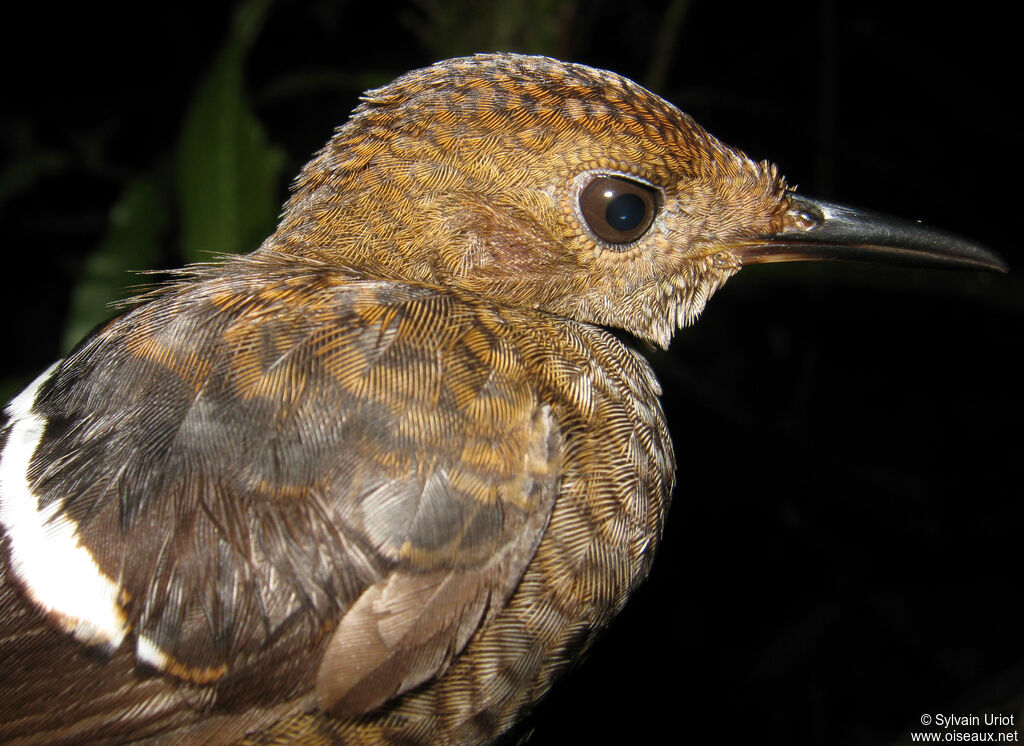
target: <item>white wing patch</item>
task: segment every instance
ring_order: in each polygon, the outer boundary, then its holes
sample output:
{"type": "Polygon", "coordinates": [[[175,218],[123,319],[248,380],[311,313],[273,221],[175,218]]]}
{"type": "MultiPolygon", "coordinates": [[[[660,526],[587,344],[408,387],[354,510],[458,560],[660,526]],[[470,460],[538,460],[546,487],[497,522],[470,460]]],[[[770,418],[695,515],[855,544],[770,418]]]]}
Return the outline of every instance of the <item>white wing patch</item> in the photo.
{"type": "Polygon", "coordinates": [[[65,630],[84,643],[117,649],[128,631],[125,615],[120,605],[122,589],[100,569],[90,551],[80,543],[75,523],[64,516],[59,501],[40,510],[38,496],[33,493],[28,478],[29,465],[45,429],[46,421],[32,411],[38,391],[49,379],[60,364],[58,360],[7,405],[6,412],[10,418],[10,432],[0,457],[0,522],[9,540],[11,570],[30,598],[65,630]]]}
{"type": "Polygon", "coordinates": [[[169,660],[166,654],[159,648],[145,635],[139,634],[136,641],[136,657],[139,662],[147,664],[158,670],[163,670],[167,668],[169,660]]]}

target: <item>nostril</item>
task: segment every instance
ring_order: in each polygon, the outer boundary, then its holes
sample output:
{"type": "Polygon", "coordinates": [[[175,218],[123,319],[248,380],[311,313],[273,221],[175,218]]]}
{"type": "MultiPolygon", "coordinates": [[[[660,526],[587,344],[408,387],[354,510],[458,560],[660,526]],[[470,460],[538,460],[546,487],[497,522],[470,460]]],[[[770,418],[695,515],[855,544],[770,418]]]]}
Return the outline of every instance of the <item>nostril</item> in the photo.
{"type": "Polygon", "coordinates": [[[809,231],[819,227],[822,223],[823,219],[821,215],[810,210],[804,207],[790,209],[787,214],[789,227],[794,230],[809,231]]]}

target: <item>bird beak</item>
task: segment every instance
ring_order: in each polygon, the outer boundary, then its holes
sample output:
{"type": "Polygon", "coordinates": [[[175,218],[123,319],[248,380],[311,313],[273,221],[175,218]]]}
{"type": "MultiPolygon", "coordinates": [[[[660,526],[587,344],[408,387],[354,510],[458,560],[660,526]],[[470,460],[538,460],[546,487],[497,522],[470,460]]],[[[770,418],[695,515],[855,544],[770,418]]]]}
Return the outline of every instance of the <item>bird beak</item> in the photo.
{"type": "Polygon", "coordinates": [[[785,261],[840,260],[910,264],[918,266],[984,270],[1007,272],[1008,266],[997,254],[967,239],[910,221],[791,194],[786,226],[775,233],[758,237],[735,251],[743,265],[785,261]]]}

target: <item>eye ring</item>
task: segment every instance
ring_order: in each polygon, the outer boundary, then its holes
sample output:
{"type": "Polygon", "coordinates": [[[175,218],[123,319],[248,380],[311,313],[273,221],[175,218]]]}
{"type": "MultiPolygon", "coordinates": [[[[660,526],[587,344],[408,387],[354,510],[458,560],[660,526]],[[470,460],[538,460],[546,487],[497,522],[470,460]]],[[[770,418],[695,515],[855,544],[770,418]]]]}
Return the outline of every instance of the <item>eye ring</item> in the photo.
{"type": "Polygon", "coordinates": [[[601,173],[595,175],[580,189],[578,201],[580,213],[587,228],[600,241],[614,248],[620,248],[636,241],[646,233],[652,224],[659,205],[658,192],[654,187],[640,181],[622,176],[601,173]]]}

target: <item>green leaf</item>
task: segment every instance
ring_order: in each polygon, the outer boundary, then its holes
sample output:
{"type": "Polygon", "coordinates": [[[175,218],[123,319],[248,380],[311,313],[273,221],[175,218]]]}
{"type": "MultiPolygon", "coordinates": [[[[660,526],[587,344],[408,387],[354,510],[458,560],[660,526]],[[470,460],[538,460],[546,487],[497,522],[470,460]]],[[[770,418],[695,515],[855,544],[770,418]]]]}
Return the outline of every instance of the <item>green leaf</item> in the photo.
{"type": "Polygon", "coordinates": [[[62,338],[62,351],[67,352],[96,325],[112,315],[106,304],[121,295],[133,271],[150,269],[158,264],[161,254],[161,240],[169,224],[168,196],[162,184],[153,178],[145,177],[129,183],[111,209],[107,233],[100,245],[90,256],[72,293],[68,316],[62,338]]]}
{"type": "Polygon", "coordinates": [[[251,110],[244,90],[244,63],[249,50],[261,28],[270,0],[254,0],[243,5],[237,13],[227,42],[199,87],[186,116],[178,151],[178,200],[181,213],[181,244],[186,261],[210,261],[212,254],[253,250],[273,230],[280,204],[279,186],[284,157],[281,150],[269,144],[264,129],[251,110]]]}

